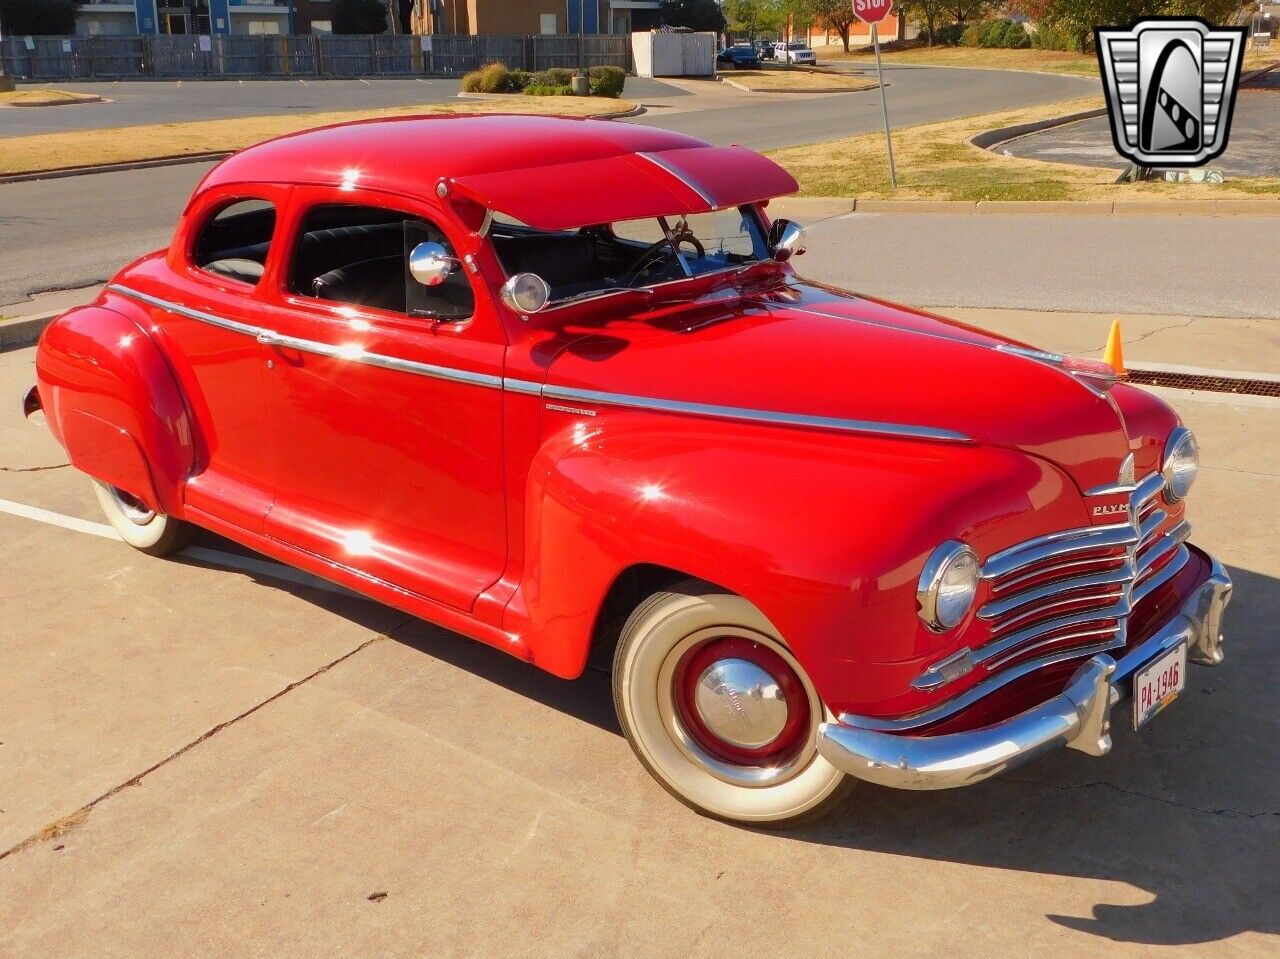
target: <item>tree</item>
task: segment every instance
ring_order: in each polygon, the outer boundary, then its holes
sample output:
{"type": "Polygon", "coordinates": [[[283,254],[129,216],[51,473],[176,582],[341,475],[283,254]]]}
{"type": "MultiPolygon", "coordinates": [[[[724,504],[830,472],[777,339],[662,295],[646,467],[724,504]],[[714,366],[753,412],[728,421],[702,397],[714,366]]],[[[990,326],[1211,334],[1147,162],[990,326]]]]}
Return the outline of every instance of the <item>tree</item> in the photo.
{"type": "MultiPolygon", "coordinates": [[[[928,46],[934,46],[939,17],[943,15],[943,0],[901,0],[903,15],[912,18],[924,28],[928,46]]],[[[1055,0],[1047,0],[1048,3],[1055,0]]]]}
{"type": "Polygon", "coordinates": [[[747,34],[753,41],[759,31],[777,31],[782,21],[782,13],[778,0],[724,0],[723,11],[728,21],[728,28],[734,32],[747,34]]]}
{"type": "Polygon", "coordinates": [[[686,27],[694,31],[722,33],[726,30],[727,25],[724,13],[716,0],[662,0],[661,17],[664,24],[675,27],[686,27]]]}
{"type": "Polygon", "coordinates": [[[336,34],[379,34],[386,31],[388,24],[388,8],[382,0],[336,0],[332,17],[332,31],[336,34]]]}
{"type": "Polygon", "coordinates": [[[0,23],[5,35],[71,35],[75,33],[77,11],[80,5],[79,0],[0,0],[0,23]]]}
{"type": "MultiPolygon", "coordinates": [[[[1028,11],[1039,25],[1055,27],[1074,37],[1078,50],[1087,51],[1092,50],[1094,26],[1128,26],[1136,19],[1153,16],[1197,16],[1218,25],[1232,23],[1244,8],[1252,5],[1236,0],[1033,0],[1019,0],[1019,5],[1033,7],[1028,11]]],[[[949,5],[956,0],[947,0],[949,5]]]]}
{"type": "Polygon", "coordinates": [[[980,19],[991,5],[990,0],[942,0],[942,10],[951,17],[958,25],[963,26],[971,19],[980,19]]]}
{"type": "Polygon", "coordinates": [[[853,12],[853,4],[848,0],[812,0],[811,5],[813,15],[824,28],[834,30],[838,33],[843,44],[844,51],[848,54],[850,47],[850,29],[857,20],[853,12]]]}

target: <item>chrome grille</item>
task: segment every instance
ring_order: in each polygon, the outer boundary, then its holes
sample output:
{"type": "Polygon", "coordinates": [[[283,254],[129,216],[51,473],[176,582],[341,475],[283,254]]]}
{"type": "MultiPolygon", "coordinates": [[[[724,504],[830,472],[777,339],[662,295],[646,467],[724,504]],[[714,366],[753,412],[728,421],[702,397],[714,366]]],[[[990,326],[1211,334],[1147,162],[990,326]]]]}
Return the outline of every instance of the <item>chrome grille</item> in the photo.
{"type": "Polygon", "coordinates": [[[1126,646],[1128,617],[1135,605],[1181,570],[1189,555],[1184,544],[1190,525],[1172,520],[1162,504],[1163,478],[1158,472],[1144,479],[1130,494],[1129,522],[1054,532],[1016,545],[991,555],[982,566],[982,578],[987,586],[987,598],[976,614],[988,632],[978,645],[967,647],[928,668],[912,685],[919,690],[934,690],[980,667],[988,673],[1046,656],[1060,661],[1064,653],[1083,656],[1126,646]]]}

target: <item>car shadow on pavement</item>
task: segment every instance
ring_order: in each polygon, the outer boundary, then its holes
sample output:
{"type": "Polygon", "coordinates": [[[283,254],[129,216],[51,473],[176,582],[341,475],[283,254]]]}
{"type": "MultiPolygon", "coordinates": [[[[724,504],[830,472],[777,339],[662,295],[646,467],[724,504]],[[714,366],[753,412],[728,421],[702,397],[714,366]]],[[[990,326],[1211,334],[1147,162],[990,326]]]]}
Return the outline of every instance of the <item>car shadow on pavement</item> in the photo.
{"type": "MultiPolygon", "coordinates": [[[[1151,898],[1138,904],[1096,903],[1090,916],[1047,915],[1052,923],[1114,941],[1155,945],[1185,945],[1212,942],[1249,931],[1280,935],[1280,775],[1280,731],[1273,691],[1280,687],[1280,660],[1274,653],[1274,611],[1280,608],[1280,579],[1231,567],[1236,592],[1226,618],[1227,662],[1216,670],[1193,667],[1183,699],[1138,735],[1129,726],[1126,704],[1115,714],[1115,747],[1108,757],[1096,759],[1068,750],[970,788],[937,792],[908,792],[859,783],[844,806],[823,820],[786,833],[761,833],[762,841],[798,841],[919,859],[1128,884],[1151,898]]],[[[621,736],[613,709],[609,676],[592,668],[576,681],[563,681],[502,652],[414,618],[390,630],[389,638],[585,723],[621,736]]],[[[291,592],[369,627],[386,608],[263,577],[260,581],[291,592]]]]}
{"type": "Polygon", "coordinates": [[[1048,915],[1055,924],[1115,941],[1155,945],[1185,945],[1211,942],[1246,932],[1280,934],[1280,748],[1275,692],[1280,676],[1274,641],[1275,610],[1280,609],[1280,579],[1231,567],[1235,596],[1226,616],[1227,661],[1217,669],[1192,668],[1183,700],[1137,735],[1132,731],[1126,703],[1115,715],[1115,748],[1101,760],[1066,750],[974,787],[942,792],[907,792],[866,785],[854,790],[847,804],[834,815],[789,835],[804,841],[915,858],[1125,883],[1150,895],[1150,901],[1134,904],[1097,903],[1091,916],[1048,915]]]}

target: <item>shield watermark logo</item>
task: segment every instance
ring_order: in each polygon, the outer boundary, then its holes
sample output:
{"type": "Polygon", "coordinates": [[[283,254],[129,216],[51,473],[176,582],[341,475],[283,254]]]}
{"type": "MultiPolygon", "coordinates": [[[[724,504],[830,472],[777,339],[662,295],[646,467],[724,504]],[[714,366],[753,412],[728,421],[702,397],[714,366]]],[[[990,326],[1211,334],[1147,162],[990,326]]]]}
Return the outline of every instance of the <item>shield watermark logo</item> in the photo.
{"type": "Polygon", "coordinates": [[[1129,29],[1095,28],[1096,49],[1102,73],[1115,148],[1123,156],[1142,166],[1183,167],[1199,166],[1220,155],[1226,149],[1235,96],[1242,65],[1247,27],[1217,27],[1197,18],[1150,18],[1137,21],[1129,29]]]}

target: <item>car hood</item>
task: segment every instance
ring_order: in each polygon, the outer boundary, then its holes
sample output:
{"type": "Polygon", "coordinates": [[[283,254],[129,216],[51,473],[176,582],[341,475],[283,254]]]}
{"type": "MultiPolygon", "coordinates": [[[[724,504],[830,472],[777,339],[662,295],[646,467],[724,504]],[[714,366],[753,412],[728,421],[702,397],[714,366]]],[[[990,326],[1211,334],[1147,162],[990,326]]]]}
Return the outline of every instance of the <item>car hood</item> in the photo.
{"type": "Polygon", "coordinates": [[[580,334],[556,355],[547,375],[548,388],[608,394],[624,406],[630,400],[697,405],[691,415],[717,415],[707,406],[777,415],[804,429],[839,429],[830,419],[866,424],[869,432],[895,432],[944,439],[943,432],[983,444],[1014,448],[1051,460],[1070,474],[1082,490],[1113,483],[1130,446],[1122,418],[1109,398],[1055,364],[1030,357],[1023,345],[952,320],[808,283],[793,282],[758,293],[725,292],[623,319],[563,331],[580,334]]]}

